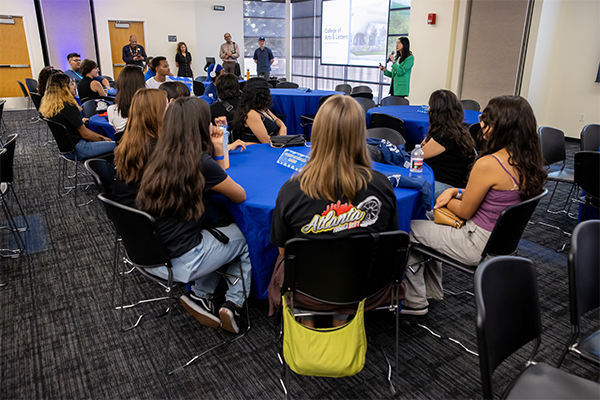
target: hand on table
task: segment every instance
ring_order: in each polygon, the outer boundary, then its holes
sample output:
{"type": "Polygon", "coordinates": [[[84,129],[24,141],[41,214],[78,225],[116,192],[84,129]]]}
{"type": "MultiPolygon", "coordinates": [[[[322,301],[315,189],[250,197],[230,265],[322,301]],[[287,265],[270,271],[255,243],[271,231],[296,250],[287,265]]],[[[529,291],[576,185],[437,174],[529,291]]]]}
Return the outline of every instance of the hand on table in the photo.
{"type": "Polygon", "coordinates": [[[234,151],[240,148],[243,149],[240,151],[242,151],[246,149],[246,143],[243,141],[239,139],[234,142],[228,145],[229,152],[230,151],[234,151]]]}

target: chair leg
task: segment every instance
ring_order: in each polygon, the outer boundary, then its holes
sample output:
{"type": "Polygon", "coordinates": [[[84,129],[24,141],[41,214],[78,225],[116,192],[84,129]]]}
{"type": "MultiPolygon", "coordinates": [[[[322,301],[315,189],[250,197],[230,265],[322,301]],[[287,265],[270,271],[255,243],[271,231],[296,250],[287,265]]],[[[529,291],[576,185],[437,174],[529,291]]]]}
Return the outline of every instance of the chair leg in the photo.
{"type": "Polygon", "coordinates": [[[25,223],[25,227],[23,228],[19,228],[20,231],[25,231],[30,228],[25,214],[18,198],[14,190],[12,183],[7,183],[8,186],[13,194],[13,198],[14,197],[22,217],[25,223]]]}
{"type": "Polygon", "coordinates": [[[15,249],[0,249],[0,256],[2,257],[17,258],[21,255],[25,248],[25,243],[21,235],[11,214],[5,199],[4,196],[0,196],[0,200],[2,204],[2,208],[6,219],[8,228],[11,232],[15,241],[17,248],[15,249]]]}
{"type": "Polygon", "coordinates": [[[560,368],[568,352],[570,351],[571,347],[576,341],[579,334],[579,328],[575,326],[572,326],[572,332],[566,345],[556,365],[556,368],[560,368]]]}

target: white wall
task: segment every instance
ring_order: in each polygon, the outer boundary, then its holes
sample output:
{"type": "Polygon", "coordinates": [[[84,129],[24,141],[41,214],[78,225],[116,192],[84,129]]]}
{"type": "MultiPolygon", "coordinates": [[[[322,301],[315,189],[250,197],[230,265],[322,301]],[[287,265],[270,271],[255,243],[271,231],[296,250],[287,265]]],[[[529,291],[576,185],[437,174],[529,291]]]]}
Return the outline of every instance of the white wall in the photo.
{"type": "Polygon", "coordinates": [[[534,110],[538,124],[550,126],[563,130],[566,136],[578,138],[583,126],[590,123],[600,123],[600,83],[595,83],[600,57],[600,2],[596,0],[537,0],[534,25],[538,29],[529,44],[527,68],[525,72],[522,95],[527,98],[534,110]],[[579,118],[581,113],[585,114],[585,121],[580,123],[579,118]]]}
{"type": "Polygon", "coordinates": [[[411,76],[410,91],[409,98],[412,104],[427,104],[430,94],[435,90],[444,88],[456,91],[458,86],[459,72],[462,58],[464,29],[464,18],[466,11],[466,0],[417,0],[411,2],[409,37],[415,61],[411,76]],[[427,17],[428,13],[436,13],[436,25],[427,25],[427,17]]]}
{"type": "Polygon", "coordinates": [[[25,33],[28,45],[29,54],[32,71],[32,75],[36,80],[40,70],[45,67],[44,63],[37,21],[35,12],[35,8],[32,0],[0,0],[0,13],[3,15],[19,16],[23,18],[25,33]]]}

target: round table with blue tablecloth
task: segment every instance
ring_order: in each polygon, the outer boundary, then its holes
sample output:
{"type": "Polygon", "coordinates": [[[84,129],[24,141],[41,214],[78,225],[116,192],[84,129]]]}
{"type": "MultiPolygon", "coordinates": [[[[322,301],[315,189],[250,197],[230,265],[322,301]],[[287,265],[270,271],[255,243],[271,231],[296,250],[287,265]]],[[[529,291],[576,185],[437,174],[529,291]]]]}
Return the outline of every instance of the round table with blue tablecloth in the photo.
{"type": "MultiPolygon", "coordinates": [[[[215,195],[213,199],[225,203],[248,242],[256,295],[259,299],[266,299],[274,264],[279,250],[269,242],[272,218],[277,196],[284,183],[291,178],[295,171],[276,162],[286,149],[276,149],[267,144],[249,145],[244,152],[236,151],[230,153],[230,168],[225,170],[231,178],[245,189],[247,198],[242,204],[235,204],[221,195],[215,195]]],[[[424,219],[426,210],[421,201],[421,193],[417,190],[402,188],[394,188],[397,201],[397,208],[399,229],[409,232],[411,219],[424,219]]],[[[404,168],[373,162],[373,169],[387,175],[399,174],[409,176],[409,171],[404,168]]],[[[433,186],[434,182],[433,172],[426,165],[422,177],[433,186]]],[[[311,148],[305,147],[286,148],[304,154],[309,154],[311,148]]]]}
{"type": "MultiPolygon", "coordinates": [[[[413,105],[408,106],[386,106],[373,108],[367,111],[366,117],[367,121],[367,127],[370,127],[371,114],[378,113],[390,115],[404,120],[405,134],[406,141],[413,144],[420,144],[426,136],[429,128],[429,117],[427,113],[418,111],[424,106],[413,105]]],[[[464,123],[470,124],[478,122],[478,116],[482,113],[475,111],[465,110],[465,116],[464,123]]]]}
{"type": "Polygon", "coordinates": [[[89,118],[89,129],[97,133],[101,134],[110,138],[114,141],[115,134],[115,130],[113,126],[108,122],[108,117],[104,116],[95,115],[89,118]]]}

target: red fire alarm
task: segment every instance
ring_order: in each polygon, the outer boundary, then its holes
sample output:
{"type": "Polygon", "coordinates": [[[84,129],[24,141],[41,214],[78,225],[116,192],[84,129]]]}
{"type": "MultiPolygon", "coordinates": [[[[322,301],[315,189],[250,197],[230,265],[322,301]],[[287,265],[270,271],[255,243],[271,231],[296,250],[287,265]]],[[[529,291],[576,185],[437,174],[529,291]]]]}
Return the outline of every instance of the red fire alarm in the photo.
{"type": "Polygon", "coordinates": [[[427,23],[430,25],[435,25],[436,23],[436,14],[434,13],[430,13],[428,14],[427,23]]]}

